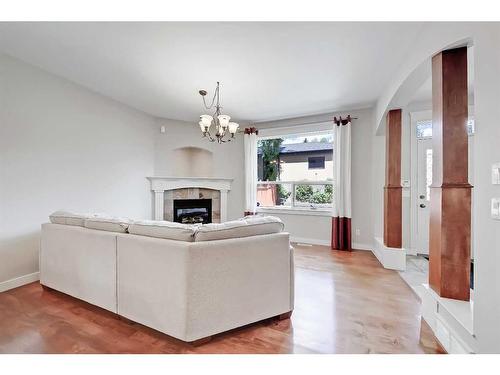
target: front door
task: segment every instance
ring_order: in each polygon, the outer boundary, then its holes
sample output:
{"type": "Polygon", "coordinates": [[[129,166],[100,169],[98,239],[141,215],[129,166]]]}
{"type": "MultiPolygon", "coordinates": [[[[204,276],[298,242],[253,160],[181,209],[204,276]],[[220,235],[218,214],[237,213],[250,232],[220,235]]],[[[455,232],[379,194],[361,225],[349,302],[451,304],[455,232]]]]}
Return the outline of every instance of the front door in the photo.
{"type": "Polygon", "coordinates": [[[432,182],[433,151],[431,138],[422,138],[417,141],[418,144],[417,149],[417,227],[417,252],[423,254],[429,254],[429,218],[430,196],[430,186],[432,182]]]}

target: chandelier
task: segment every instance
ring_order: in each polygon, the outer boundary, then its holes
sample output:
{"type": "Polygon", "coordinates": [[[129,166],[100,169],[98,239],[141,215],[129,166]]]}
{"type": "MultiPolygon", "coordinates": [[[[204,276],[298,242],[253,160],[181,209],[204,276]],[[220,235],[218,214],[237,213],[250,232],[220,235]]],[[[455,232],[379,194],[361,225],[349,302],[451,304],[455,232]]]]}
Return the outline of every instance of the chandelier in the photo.
{"type": "Polygon", "coordinates": [[[217,85],[210,105],[207,105],[205,98],[208,92],[204,90],[200,90],[199,93],[202,96],[205,109],[210,110],[215,108],[213,116],[206,114],[200,116],[200,121],[199,123],[203,136],[207,138],[212,142],[222,143],[229,142],[234,139],[235,134],[238,130],[239,124],[234,122],[230,122],[230,116],[221,114],[222,107],[220,104],[220,85],[217,81],[217,85]],[[215,133],[211,133],[210,129],[213,122],[215,133]]]}

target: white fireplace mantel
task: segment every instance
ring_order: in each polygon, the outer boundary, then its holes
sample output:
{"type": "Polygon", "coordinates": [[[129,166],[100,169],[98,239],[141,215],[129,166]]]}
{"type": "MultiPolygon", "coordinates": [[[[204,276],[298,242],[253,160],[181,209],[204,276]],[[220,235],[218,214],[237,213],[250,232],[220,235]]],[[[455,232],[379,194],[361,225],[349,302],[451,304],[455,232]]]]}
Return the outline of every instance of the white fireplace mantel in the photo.
{"type": "Polygon", "coordinates": [[[231,187],[233,179],[204,177],[147,177],[151,184],[151,189],[154,193],[154,216],[155,220],[163,220],[164,210],[164,192],[170,190],[185,188],[202,188],[216,190],[220,191],[220,216],[221,222],[227,221],[227,194],[231,187]]]}

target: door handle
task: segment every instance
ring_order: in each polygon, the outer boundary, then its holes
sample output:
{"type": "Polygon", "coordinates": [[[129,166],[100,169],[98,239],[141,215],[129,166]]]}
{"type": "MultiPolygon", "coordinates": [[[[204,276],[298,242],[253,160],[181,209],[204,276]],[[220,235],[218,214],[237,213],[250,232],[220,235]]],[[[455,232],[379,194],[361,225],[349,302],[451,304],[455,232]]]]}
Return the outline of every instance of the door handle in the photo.
{"type": "Polygon", "coordinates": [[[422,204],[419,205],[420,208],[425,208],[426,206],[426,205],[422,203],[422,204]]]}

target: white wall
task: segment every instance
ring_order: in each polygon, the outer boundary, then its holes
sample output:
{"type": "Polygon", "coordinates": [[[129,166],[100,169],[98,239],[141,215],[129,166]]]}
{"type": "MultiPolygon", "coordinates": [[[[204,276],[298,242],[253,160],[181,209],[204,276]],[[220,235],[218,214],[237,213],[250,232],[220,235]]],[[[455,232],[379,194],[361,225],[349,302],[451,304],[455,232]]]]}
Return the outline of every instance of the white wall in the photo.
{"type": "MultiPolygon", "coordinates": [[[[372,175],[372,146],[373,114],[371,109],[348,110],[341,113],[333,113],[254,124],[259,129],[281,127],[300,126],[306,123],[331,121],[333,117],[341,115],[344,117],[348,114],[359,119],[353,121],[352,128],[352,238],[353,246],[360,245],[371,249],[373,242],[372,206],[372,195],[370,190],[372,175]],[[360,236],[356,235],[356,229],[360,230],[360,236]]],[[[315,240],[324,243],[331,243],[331,217],[323,216],[304,216],[279,214],[275,216],[280,216],[285,223],[287,230],[295,237],[315,240]]]]}
{"type": "Polygon", "coordinates": [[[151,214],[151,195],[146,177],[153,173],[154,157],[153,118],[102,96],[93,93],[79,86],[10,57],[0,54],[0,282],[36,272],[38,267],[39,225],[48,221],[48,215],[57,209],[66,208],[84,212],[94,211],[147,219],[151,214]]]}
{"type": "Polygon", "coordinates": [[[386,150],[385,141],[385,136],[372,135],[372,147],[371,170],[372,178],[370,192],[371,190],[372,208],[372,217],[373,233],[374,237],[379,237],[383,238],[384,225],[383,221],[384,207],[384,195],[385,173],[385,154],[386,150]]]}
{"type": "Polygon", "coordinates": [[[199,126],[196,119],[191,122],[180,121],[164,119],[158,119],[156,123],[155,146],[155,163],[154,174],[157,176],[173,176],[179,173],[174,163],[176,159],[176,149],[187,147],[195,147],[208,150],[212,153],[212,157],[213,163],[212,168],[206,168],[209,172],[203,177],[233,178],[232,190],[228,194],[228,220],[239,218],[243,216],[244,208],[244,163],[243,136],[240,132],[236,135],[234,141],[223,144],[212,143],[202,137],[199,126]],[[166,132],[160,133],[160,126],[165,126],[166,132]]]}
{"type": "Polygon", "coordinates": [[[213,176],[213,169],[214,165],[213,160],[213,153],[205,149],[194,147],[182,147],[173,150],[173,156],[172,160],[173,166],[173,171],[172,176],[181,177],[200,177],[213,176]]]}
{"type": "Polygon", "coordinates": [[[474,329],[480,352],[490,352],[500,353],[500,221],[492,219],[490,215],[490,206],[491,198],[500,196],[500,185],[491,185],[491,168],[493,163],[500,162],[500,128],[499,124],[500,114],[500,51],[498,47],[500,43],[500,25],[491,23],[475,36],[474,41],[475,56],[474,61],[475,65],[474,110],[475,115],[474,180],[474,234],[475,282],[474,309],[474,329]]]}

